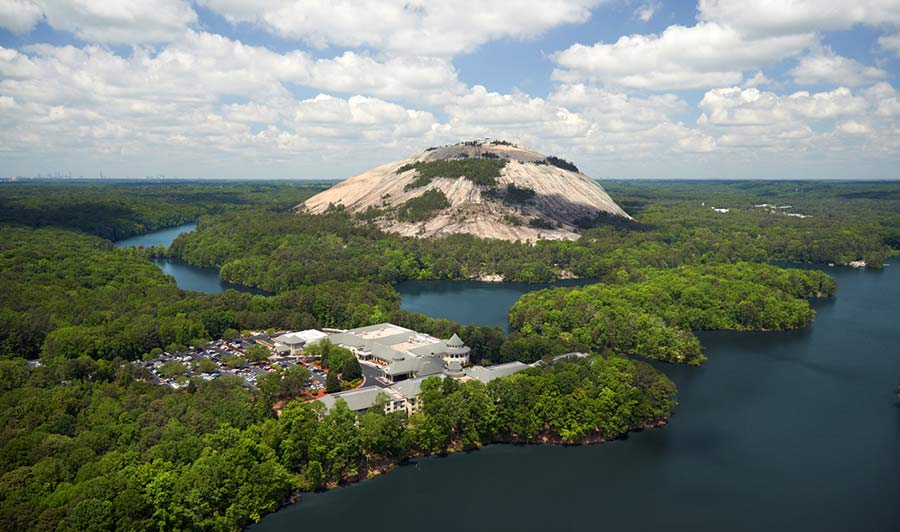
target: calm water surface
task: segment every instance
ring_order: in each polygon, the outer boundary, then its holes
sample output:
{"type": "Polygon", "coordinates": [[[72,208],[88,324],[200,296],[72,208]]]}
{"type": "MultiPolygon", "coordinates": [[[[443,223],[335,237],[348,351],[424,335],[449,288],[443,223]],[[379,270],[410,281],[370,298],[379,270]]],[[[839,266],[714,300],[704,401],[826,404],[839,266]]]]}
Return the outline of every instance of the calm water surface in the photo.
{"type": "MultiPolygon", "coordinates": [[[[266,517],[253,532],[282,532],[344,526],[370,531],[537,531],[560,530],[719,531],[837,531],[895,532],[900,530],[900,409],[894,394],[900,369],[900,271],[890,266],[883,272],[826,269],[839,280],[840,290],[835,300],[816,303],[817,320],[808,330],[779,333],[707,333],[700,335],[709,359],[702,368],[658,366],[678,383],[680,406],[667,427],[633,434],[626,440],[581,447],[492,445],[476,452],[420,460],[372,480],[328,492],[304,496],[302,501],[266,517]]],[[[462,321],[505,327],[510,285],[477,285],[461,291],[412,292],[417,310],[462,321]]],[[[404,307],[411,308],[409,291],[403,287],[404,307]]]]}
{"type": "Polygon", "coordinates": [[[402,297],[401,307],[405,310],[423,313],[436,318],[444,318],[463,324],[473,324],[501,327],[508,330],[508,310],[523,293],[553,286],[577,286],[597,282],[589,279],[560,280],[552,283],[494,283],[471,281],[411,281],[399,284],[396,288],[402,297]]]}
{"type": "Polygon", "coordinates": [[[167,248],[170,246],[176,237],[183,233],[190,232],[196,228],[196,223],[190,223],[182,225],[170,227],[144,234],[123,239],[115,242],[116,247],[137,247],[142,246],[146,247],[157,246],[163,246],[167,248]]]}
{"type": "MultiPolygon", "coordinates": [[[[247,286],[228,283],[221,280],[218,269],[214,268],[203,268],[191,265],[177,259],[167,258],[150,259],[159,266],[165,274],[173,276],[178,287],[184,290],[189,290],[215,294],[219,294],[228,289],[234,289],[239,291],[260,294],[264,294],[264,291],[247,286]]],[[[168,248],[177,236],[184,233],[193,231],[196,227],[195,222],[168,228],[114,242],[117,247],[157,246],[161,245],[168,248]]]]}

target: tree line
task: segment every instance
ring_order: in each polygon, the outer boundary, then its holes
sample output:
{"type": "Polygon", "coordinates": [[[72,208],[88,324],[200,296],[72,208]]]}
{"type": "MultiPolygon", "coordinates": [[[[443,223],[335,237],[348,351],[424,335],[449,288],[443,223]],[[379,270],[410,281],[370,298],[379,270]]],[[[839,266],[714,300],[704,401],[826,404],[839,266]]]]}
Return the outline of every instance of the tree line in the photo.
{"type": "Polygon", "coordinates": [[[69,228],[96,235],[113,241],[167,227],[180,225],[197,220],[200,216],[248,208],[257,208],[284,211],[329,186],[318,182],[308,183],[260,182],[252,183],[216,182],[212,183],[190,182],[168,183],[117,182],[111,183],[41,181],[28,183],[0,183],[0,225],[18,225],[36,228],[50,226],[69,228]]]}
{"type": "Polygon", "coordinates": [[[607,281],[634,270],[649,267],[662,269],[701,264],[751,262],[847,263],[862,258],[873,268],[880,267],[900,243],[899,201],[890,198],[891,185],[870,184],[826,187],[822,194],[807,187],[795,194],[792,183],[745,188],[755,184],[677,184],[667,186],[627,182],[607,184],[615,196],[639,223],[620,223],[606,219],[585,221],[584,233],[578,241],[541,241],[535,244],[481,239],[467,235],[454,235],[437,239],[418,239],[383,232],[372,224],[369,215],[354,216],[337,208],[323,215],[247,211],[204,217],[196,232],[178,238],[170,253],[194,265],[220,267],[224,280],[276,292],[328,280],[368,280],[390,284],[412,279],[459,280],[498,274],[508,281],[543,282],[570,275],[607,281]],[[753,206],[765,202],[793,202],[793,210],[809,213],[809,218],[790,217],[791,210],[770,211],[753,206]],[[847,195],[871,189],[887,195],[885,201],[847,195]],[[713,205],[732,206],[727,214],[712,211],[713,205]]]}
{"type": "Polygon", "coordinates": [[[233,291],[215,295],[181,290],[158,267],[133,250],[114,247],[109,241],[64,229],[0,227],[0,355],[42,359],[90,357],[96,360],[137,359],[151,352],[175,352],[219,338],[233,339],[240,330],[301,329],[331,327],[350,328],[388,321],[446,339],[457,332],[474,351],[476,361],[538,360],[536,353],[521,349],[498,328],[463,325],[400,309],[400,295],[389,285],[365,281],[326,281],[313,286],[305,285],[270,296],[233,291]]]}
{"type": "Polygon", "coordinates": [[[691,331],[698,330],[778,330],[805,327],[811,323],[815,314],[805,298],[832,296],[837,288],[834,279],[817,270],[787,270],[764,264],[737,263],[658,270],[640,270],[616,283],[595,284],[576,288],[553,288],[524,294],[510,310],[510,325],[521,335],[563,344],[567,350],[596,350],[623,353],[676,363],[699,364],[705,359],[700,343],[691,331]]]}
{"type": "Polygon", "coordinates": [[[319,403],[292,402],[276,418],[264,390],[249,391],[233,378],[196,382],[181,392],[139,381],[132,364],[101,361],[79,374],[60,374],[64,367],[56,362],[31,369],[22,358],[0,360],[0,528],[7,530],[235,530],[262,517],[301,490],[309,491],[356,480],[413,456],[472,448],[495,441],[598,441],[618,437],[630,430],[663,422],[675,404],[673,383],[648,365],[617,357],[597,357],[534,369],[487,384],[429,378],[422,385],[423,410],[408,418],[405,412],[384,413],[382,402],[363,414],[354,414],[341,399],[329,412],[319,403]]]}

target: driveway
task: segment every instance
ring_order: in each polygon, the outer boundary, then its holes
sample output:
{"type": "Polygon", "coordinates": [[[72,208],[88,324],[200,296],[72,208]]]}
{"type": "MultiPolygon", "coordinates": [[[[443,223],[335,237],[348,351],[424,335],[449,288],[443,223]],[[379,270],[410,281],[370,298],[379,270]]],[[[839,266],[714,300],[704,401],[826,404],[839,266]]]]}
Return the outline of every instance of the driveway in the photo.
{"type": "Polygon", "coordinates": [[[383,372],[380,367],[364,362],[360,362],[360,364],[365,380],[363,387],[378,386],[376,387],[384,388],[389,385],[379,378],[383,377],[383,372]]]}

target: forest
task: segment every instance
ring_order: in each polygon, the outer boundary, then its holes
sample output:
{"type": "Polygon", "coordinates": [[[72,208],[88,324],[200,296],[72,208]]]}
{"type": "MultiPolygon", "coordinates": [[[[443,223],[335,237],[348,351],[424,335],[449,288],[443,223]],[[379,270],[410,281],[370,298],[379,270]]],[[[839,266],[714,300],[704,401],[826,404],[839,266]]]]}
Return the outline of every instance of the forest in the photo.
{"type": "Polygon", "coordinates": [[[424,410],[407,419],[405,412],[386,413],[377,407],[357,416],[341,400],[327,413],[320,403],[292,402],[276,417],[262,391],[250,391],[231,379],[195,383],[182,393],[143,382],[129,363],[86,360],[75,373],[66,364],[52,363],[31,369],[22,358],[0,360],[0,435],[0,527],[4,530],[235,530],[270,512],[299,490],[312,490],[358,479],[414,456],[472,448],[495,441],[600,441],[620,436],[628,430],[658,424],[671,414],[675,390],[670,380],[646,364],[617,357],[599,357],[538,368],[484,385],[477,381],[458,383],[451,379],[430,378],[423,383],[424,410]]]}
{"type": "Polygon", "coordinates": [[[228,182],[163,182],[151,183],[128,181],[103,183],[55,181],[43,182],[4,183],[0,192],[0,225],[17,225],[29,227],[55,226],[73,229],[96,235],[113,241],[163,228],[195,221],[201,216],[238,209],[257,208],[264,210],[284,211],[329,186],[318,182],[255,182],[251,184],[228,182]]]}
{"type": "Polygon", "coordinates": [[[496,179],[500,177],[501,169],[507,164],[507,160],[499,160],[495,158],[467,158],[461,159],[422,161],[401,166],[396,173],[402,173],[412,170],[416,170],[415,179],[404,188],[409,190],[426,186],[436,177],[455,179],[465,178],[471,181],[476,185],[487,187],[492,187],[496,185],[496,179]]]}
{"type": "Polygon", "coordinates": [[[327,280],[368,280],[390,284],[412,279],[460,280],[500,274],[507,281],[540,282],[573,275],[607,281],[625,272],[648,267],[669,268],[687,265],[745,262],[787,262],[845,264],[863,258],[871,268],[879,268],[900,244],[900,195],[895,184],[824,184],[821,190],[802,183],[674,183],[614,182],[605,184],[613,195],[640,223],[602,223],[586,231],[578,241],[541,241],[534,245],[455,235],[438,239],[418,239],[390,234],[337,208],[323,215],[246,211],[203,217],[196,232],[180,236],[173,245],[171,254],[195,265],[220,267],[223,279],[276,292],[300,285],[317,283],[327,280]],[[775,212],[754,205],[776,203],[792,206],[775,212]],[[730,209],[727,213],[714,212],[712,205],[730,209]],[[802,219],[785,213],[809,215],[802,219]]]}
{"type": "Polygon", "coordinates": [[[57,228],[38,229],[4,227],[0,229],[0,357],[52,358],[137,359],[157,348],[173,352],[222,336],[226,330],[265,329],[273,328],[298,329],[329,327],[351,328],[390,320],[447,338],[455,332],[468,337],[471,345],[488,358],[498,358],[504,338],[500,329],[461,325],[400,310],[400,297],[391,286],[364,281],[328,281],[312,286],[301,286],[270,297],[234,291],[214,295],[180,290],[156,265],[128,249],[114,248],[111,242],[96,237],[57,228]]]}
{"type": "Polygon", "coordinates": [[[665,270],[642,270],[616,283],[601,283],[575,288],[553,288],[524,294],[510,311],[510,325],[524,336],[537,336],[564,344],[567,350],[599,350],[639,356],[674,363],[699,364],[705,359],[699,342],[692,332],[696,330],[779,330],[805,327],[811,323],[815,313],[804,298],[829,297],[837,290],[836,281],[822,272],[813,270],[788,270],[762,264],[738,263],[722,265],[683,267],[665,270]]]}
{"type": "MultiPolygon", "coordinates": [[[[823,273],[761,264],[782,261],[843,264],[861,258],[878,268],[900,245],[900,189],[891,184],[824,184],[814,189],[802,183],[683,183],[609,182],[606,188],[639,222],[615,225],[601,219],[577,241],[528,244],[480,240],[462,235],[428,241],[391,235],[338,209],[316,217],[287,210],[324,186],[316,183],[0,184],[0,443],[0,527],[4,530],[236,530],[301,493],[359,479],[414,456],[455,451],[495,442],[599,442],[666,421],[675,405],[675,386],[660,371],[629,356],[696,365],[704,356],[693,331],[705,329],[768,330],[806,326],[815,316],[805,299],[833,295],[835,282],[823,273]],[[411,416],[374,410],[355,415],[341,401],[328,413],[317,403],[289,402],[278,417],[271,406],[300,387],[303,374],[247,389],[236,380],[195,381],[181,391],[153,385],[132,361],[162,350],[175,351],[245,329],[351,327],[386,321],[445,338],[457,332],[472,349],[474,362],[539,361],[575,349],[596,352],[587,359],[548,364],[488,383],[432,379],[423,384],[423,410],[411,416]],[[394,284],[410,279],[472,279],[492,272],[511,280],[539,281],[574,275],[605,281],[581,288],[548,290],[525,295],[511,311],[512,335],[495,328],[463,325],[402,310],[394,284]],[[271,296],[230,291],[215,295],[180,290],[146,256],[167,253],[194,264],[220,267],[223,279],[265,289],[271,296]],[[178,238],[170,250],[115,249],[112,240],[188,221],[198,221],[198,231],[178,238]]],[[[353,372],[340,353],[329,362],[353,372]]]]}

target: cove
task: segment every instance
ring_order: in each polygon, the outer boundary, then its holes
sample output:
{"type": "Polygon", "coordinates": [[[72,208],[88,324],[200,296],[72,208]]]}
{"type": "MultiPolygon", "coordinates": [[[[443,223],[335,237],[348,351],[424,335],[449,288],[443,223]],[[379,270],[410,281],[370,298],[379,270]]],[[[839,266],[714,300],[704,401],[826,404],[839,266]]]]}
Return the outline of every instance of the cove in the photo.
{"type": "MultiPolygon", "coordinates": [[[[900,411],[895,394],[900,365],[900,271],[888,266],[883,272],[830,268],[824,270],[838,279],[839,289],[835,299],[813,302],[817,312],[815,324],[804,330],[771,333],[712,332],[699,334],[709,359],[699,369],[658,364],[679,386],[679,407],[667,426],[630,435],[626,440],[581,447],[494,445],[472,452],[417,460],[371,480],[321,493],[304,494],[300,502],[277,511],[250,528],[255,532],[284,532],[331,526],[379,531],[545,531],[549,530],[786,531],[855,531],[886,532],[900,530],[900,411]]],[[[509,286],[486,287],[479,283],[479,292],[463,292],[473,307],[502,306],[488,295],[509,286]]],[[[433,316],[447,316],[447,306],[436,296],[432,308],[416,308],[433,316]]],[[[505,327],[505,321],[474,321],[489,314],[470,313],[463,321],[505,327]]]]}
{"type": "MultiPolygon", "coordinates": [[[[220,294],[229,289],[256,294],[266,294],[267,292],[247,286],[225,282],[220,278],[218,268],[201,268],[173,258],[155,258],[151,260],[161,268],[164,273],[173,277],[178,288],[212,294],[220,294]]],[[[196,227],[195,222],[183,225],[171,227],[124,239],[115,242],[116,247],[159,246],[170,247],[175,238],[181,234],[193,231],[196,227]]]]}
{"type": "Polygon", "coordinates": [[[169,227],[123,239],[115,242],[115,247],[146,247],[159,246],[170,247],[175,238],[181,234],[194,231],[196,227],[197,223],[188,223],[182,225],[169,227]]]}
{"type": "Polygon", "coordinates": [[[401,308],[410,311],[423,313],[435,318],[444,318],[463,324],[473,324],[485,326],[499,327],[509,331],[508,310],[524,293],[556,286],[579,286],[597,282],[592,279],[572,279],[545,283],[501,283],[474,281],[407,281],[394,286],[402,297],[401,308]]]}

